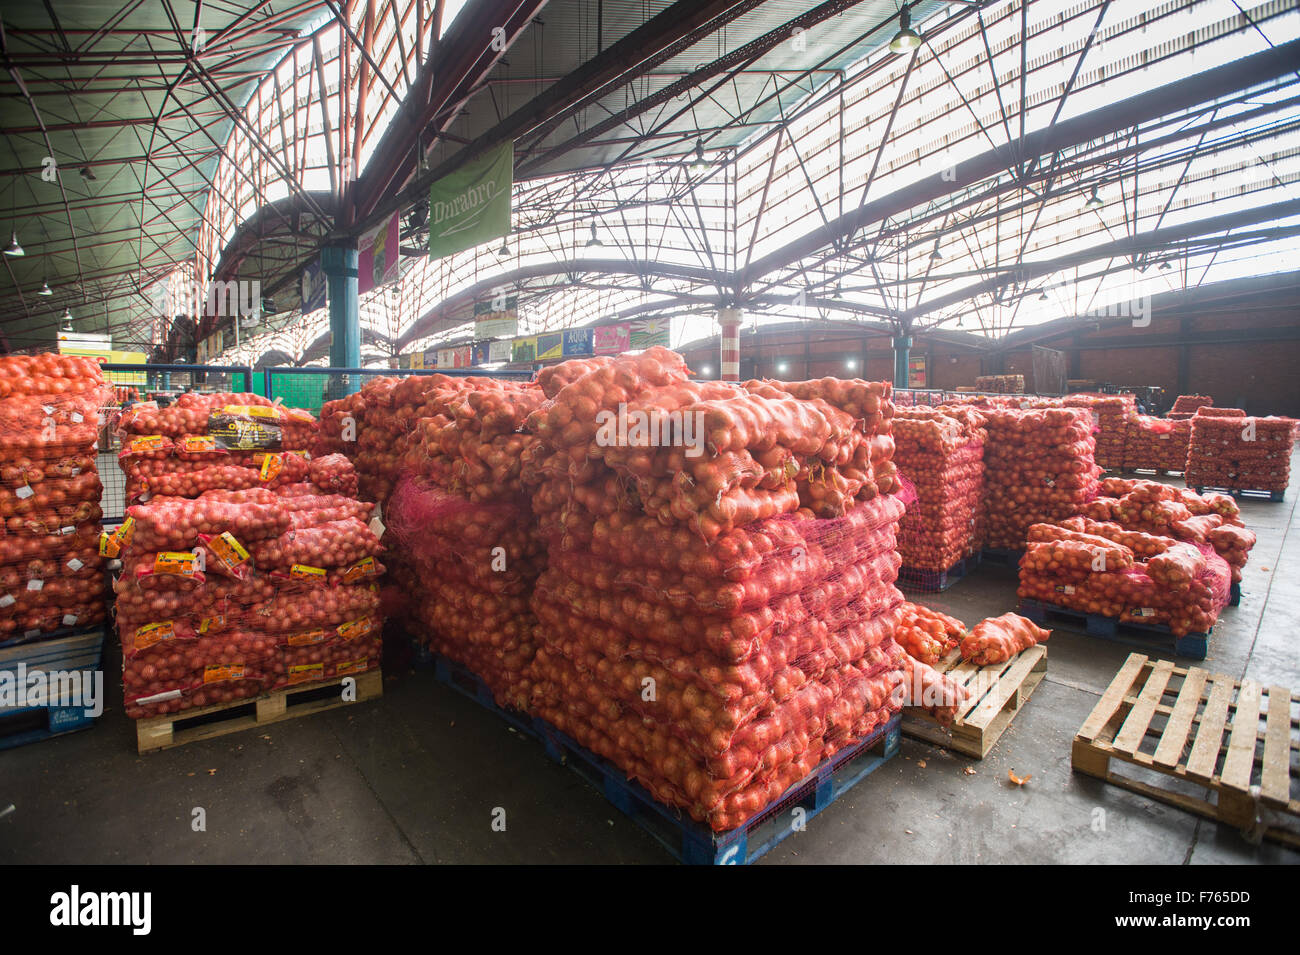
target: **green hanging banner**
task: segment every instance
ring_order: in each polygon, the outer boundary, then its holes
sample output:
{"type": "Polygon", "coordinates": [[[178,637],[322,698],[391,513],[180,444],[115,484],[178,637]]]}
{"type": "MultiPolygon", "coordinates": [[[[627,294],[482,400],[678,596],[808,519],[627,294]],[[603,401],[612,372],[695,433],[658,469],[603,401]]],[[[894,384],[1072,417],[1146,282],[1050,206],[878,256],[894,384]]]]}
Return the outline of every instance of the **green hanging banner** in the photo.
{"type": "Polygon", "coordinates": [[[510,226],[511,196],[513,181],[513,142],[508,142],[433,183],[430,188],[428,221],[430,258],[439,258],[465,250],[508,234],[510,226]]]}

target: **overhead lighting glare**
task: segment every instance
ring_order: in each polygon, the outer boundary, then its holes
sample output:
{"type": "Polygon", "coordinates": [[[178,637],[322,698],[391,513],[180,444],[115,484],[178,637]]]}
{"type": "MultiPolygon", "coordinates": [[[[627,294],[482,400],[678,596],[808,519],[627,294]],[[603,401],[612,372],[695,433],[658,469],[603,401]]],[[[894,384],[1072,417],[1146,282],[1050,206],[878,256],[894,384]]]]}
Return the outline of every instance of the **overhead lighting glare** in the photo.
{"type": "Polygon", "coordinates": [[[48,282],[43,282],[42,288],[35,294],[42,296],[52,296],[53,292],[48,285],[48,282]]]}

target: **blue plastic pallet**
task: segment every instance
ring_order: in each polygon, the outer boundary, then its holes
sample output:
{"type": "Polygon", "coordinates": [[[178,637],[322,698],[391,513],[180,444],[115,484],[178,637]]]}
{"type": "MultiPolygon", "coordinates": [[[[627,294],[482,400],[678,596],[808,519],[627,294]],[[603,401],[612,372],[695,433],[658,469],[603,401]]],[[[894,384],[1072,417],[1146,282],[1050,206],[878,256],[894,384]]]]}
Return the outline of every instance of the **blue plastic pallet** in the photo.
{"type": "Polygon", "coordinates": [[[1023,549],[1008,549],[986,548],[980,552],[980,562],[1014,569],[1019,567],[1019,563],[1025,552],[1023,549]]]}
{"type": "Polygon", "coordinates": [[[943,571],[935,571],[926,569],[901,567],[898,574],[897,585],[903,589],[924,592],[943,592],[974,571],[980,564],[980,555],[976,553],[965,558],[943,571]]]}
{"type": "Polygon", "coordinates": [[[1238,489],[1204,486],[1198,486],[1193,489],[1198,494],[1203,494],[1207,492],[1226,494],[1238,499],[1255,500],[1273,502],[1284,502],[1286,491],[1272,491],[1245,489],[1238,489]]]}
{"type": "Polygon", "coordinates": [[[1021,599],[1018,612],[1041,626],[1053,623],[1062,623],[1073,629],[1081,629],[1090,636],[1150,649],[1172,649],[1177,655],[1201,661],[1207,657],[1210,633],[1191,633],[1177,638],[1166,626],[1133,623],[1095,614],[1090,614],[1031,599],[1021,599]]]}
{"type": "Polygon", "coordinates": [[[901,736],[901,713],[895,716],[866,739],[821,764],[803,780],[787,789],[770,807],[737,829],[718,834],[675,809],[657,801],[645,788],[627,778],[622,770],[592,753],[543,720],[499,707],[483,682],[463,666],[439,655],[435,661],[436,678],[501,716],[519,731],[540,739],[549,757],[569,767],[600,791],[617,808],[659,842],[679,861],[694,865],[732,865],[752,863],[794,833],[795,809],[802,809],[801,824],[814,817],[898,753],[901,736]]]}
{"type": "MultiPolygon", "coordinates": [[[[100,668],[105,628],[101,626],[66,631],[64,636],[25,642],[7,642],[0,650],[0,671],[17,672],[20,663],[29,671],[74,670],[92,673],[100,668]]],[[[54,705],[0,708],[0,750],[43,740],[93,726],[97,718],[86,714],[84,706],[65,698],[54,705]]]]}

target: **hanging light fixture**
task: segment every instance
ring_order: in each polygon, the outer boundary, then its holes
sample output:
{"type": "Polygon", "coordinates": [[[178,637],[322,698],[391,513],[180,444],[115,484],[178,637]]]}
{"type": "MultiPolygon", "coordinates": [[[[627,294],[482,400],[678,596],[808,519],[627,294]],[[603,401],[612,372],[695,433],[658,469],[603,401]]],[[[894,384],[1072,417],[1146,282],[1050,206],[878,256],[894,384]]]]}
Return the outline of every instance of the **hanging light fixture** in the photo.
{"type": "Polygon", "coordinates": [[[1164,260],[1159,267],[1159,270],[1164,271],[1170,270],[1172,267],[1171,263],[1167,260],[1164,260]]]}
{"type": "Polygon", "coordinates": [[[596,225],[593,221],[590,226],[590,237],[586,244],[587,248],[594,247],[603,246],[603,242],[598,238],[596,225]]]}
{"type": "Polygon", "coordinates": [[[97,179],[92,169],[88,166],[84,166],[79,170],[79,174],[87,181],[96,181],[97,179]]]}
{"type": "Polygon", "coordinates": [[[939,249],[939,245],[940,241],[938,237],[936,237],[933,249],[929,256],[930,261],[935,262],[940,261],[943,257],[939,249]]]}
{"type": "Polygon", "coordinates": [[[504,238],[502,245],[497,251],[496,254],[500,257],[504,258],[511,254],[510,250],[504,238]]]}
{"type": "Polygon", "coordinates": [[[697,139],[694,154],[694,158],[690,166],[690,171],[696,175],[702,175],[709,171],[709,163],[705,157],[703,139],[697,139]]]}
{"type": "Polygon", "coordinates": [[[842,284],[838,280],[832,295],[832,298],[839,301],[842,297],[842,284]]]}
{"type": "Polygon", "coordinates": [[[25,255],[25,252],[19,243],[16,234],[16,229],[11,234],[11,242],[3,251],[4,254],[12,257],[20,257],[25,255]]]}
{"type": "Polygon", "coordinates": [[[922,42],[922,37],[911,28],[911,18],[909,5],[905,3],[899,11],[899,30],[891,40],[889,46],[892,53],[903,53],[911,51],[919,47],[922,42]]]}
{"type": "Polygon", "coordinates": [[[1098,194],[1098,186],[1094,185],[1091,193],[1084,206],[1090,210],[1094,210],[1102,208],[1105,204],[1098,194]]]}
{"type": "Polygon", "coordinates": [[[43,281],[42,287],[36,294],[43,297],[52,296],[53,293],[49,286],[47,281],[43,281]]]}
{"type": "Polygon", "coordinates": [[[72,323],[73,319],[71,314],[70,309],[66,309],[63,318],[63,325],[61,330],[65,332],[73,332],[74,330],[72,323]]]}
{"type": "Polygon", "coordinates": [[[1041,293],[1039,297],[1039,301],[1047,301],[1050,299],[1045,288],[1041,293]]]}

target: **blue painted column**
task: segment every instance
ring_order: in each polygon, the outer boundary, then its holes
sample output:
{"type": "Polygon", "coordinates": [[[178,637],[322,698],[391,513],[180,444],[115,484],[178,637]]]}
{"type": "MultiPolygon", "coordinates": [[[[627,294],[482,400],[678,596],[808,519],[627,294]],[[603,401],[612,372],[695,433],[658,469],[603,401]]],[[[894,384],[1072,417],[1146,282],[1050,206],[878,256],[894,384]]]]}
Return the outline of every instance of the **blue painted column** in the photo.
{"type": "Polygon", "coordinates": [[[909,353],[912,340],[910,335],[902,335],[893,337],[893,343],[895,363],[894,374],[894,388],[908,389],[909,353]]]}
{"type": "MultiPolygon", "coordinates": [[[[361,365],[360,350],[359,303],[358,284],[358,252],[356,248],[344,246],[327,246],[321,250],[321,266],[327,280],[327,288],[331,337],[330,350],[330,365],[334,367],[357,368],[361,365]]],[[[336,398],[359,390],[359,376],[342,376],[341,380],[331,380],[329,397],[336,398]]]]}

